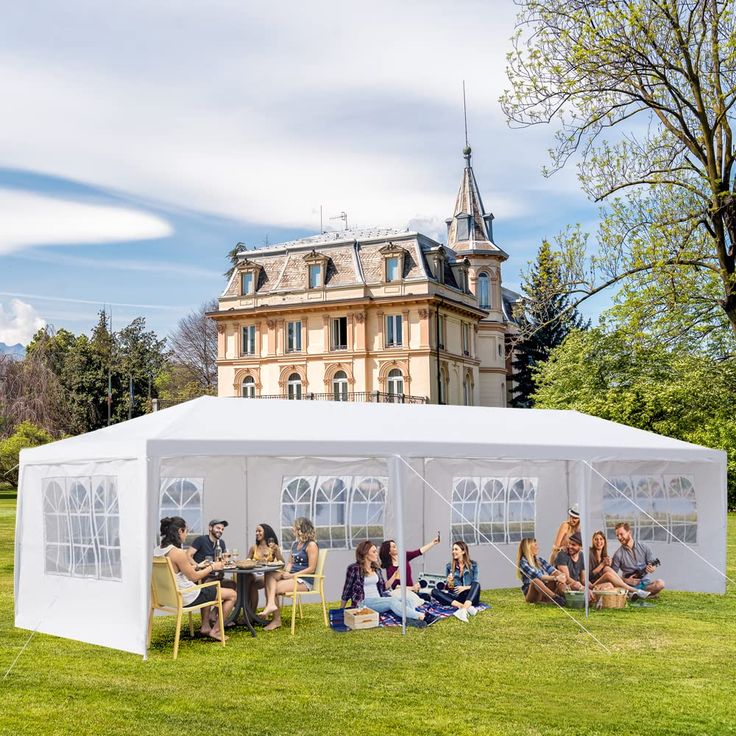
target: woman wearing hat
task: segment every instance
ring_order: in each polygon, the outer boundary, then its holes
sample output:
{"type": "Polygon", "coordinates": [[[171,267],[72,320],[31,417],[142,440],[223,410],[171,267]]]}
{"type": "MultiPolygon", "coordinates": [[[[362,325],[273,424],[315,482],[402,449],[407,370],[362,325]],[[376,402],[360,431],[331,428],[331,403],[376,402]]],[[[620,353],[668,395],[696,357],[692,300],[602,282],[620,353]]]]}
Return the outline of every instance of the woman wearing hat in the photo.
{"type": "Polygon", "coordinates": [[[554,565],[558,554],[561,550],[566,548],[571,535],[580,532],[580,513],[577,503],[568,509],[568,519],[561,524],[558,530],[552,549],[550,557],[550,564],[554,565]]]}

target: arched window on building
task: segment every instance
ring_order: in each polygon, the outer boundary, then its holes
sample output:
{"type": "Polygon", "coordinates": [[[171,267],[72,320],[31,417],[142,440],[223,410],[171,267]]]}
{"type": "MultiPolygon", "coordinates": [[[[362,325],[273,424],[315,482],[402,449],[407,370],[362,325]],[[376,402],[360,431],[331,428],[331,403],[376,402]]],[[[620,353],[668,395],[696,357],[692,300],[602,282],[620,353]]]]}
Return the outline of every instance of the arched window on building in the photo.
{"type": "Polygon", "coordinates": [[[287,398],[293,400],[298,400],[302,398],[302,383],[300,375],[297,373],[293,373],[289,375],[287,383],[287,398]]]}
{"type": "Polygon", "coordinates": [[[348,380],[346,372],[341,370],[335,373],[332,381],[333,397],[335,401],[348,401],[348,380]]]}
{"type": "Polygon", "coordinates": [[[241,393],[242,397],[247,398],[255,398],[255,379],[251,376],[246,376],[242,382],[241,387],[241,393]]]}
{"type": "Polygon", "coordinates": [[[477,278],[477,295],[480,307],[487,310],[490,306],[490,291],[489,278],[487,273],[480,273],[477,278]]]}
{"type": "Polygon", "coordinates": [[[471,373],[466,373],[463,384],[463,401],[465,406],[473,406],[473,383],[471,373]]]}
{"type": "Polygon", "coordinates": [[[448,376],[446,371],[444,367],[440,367],[439,372],[439,405],[446,405],[448,402],[448,376]]]}
{"type": "Polygon", "coordinates": [[[400,401],[404,393],[404,381],[401,369],[395,368],[389,372],[387,382],[387,390],[391,401],[400,401]]]}

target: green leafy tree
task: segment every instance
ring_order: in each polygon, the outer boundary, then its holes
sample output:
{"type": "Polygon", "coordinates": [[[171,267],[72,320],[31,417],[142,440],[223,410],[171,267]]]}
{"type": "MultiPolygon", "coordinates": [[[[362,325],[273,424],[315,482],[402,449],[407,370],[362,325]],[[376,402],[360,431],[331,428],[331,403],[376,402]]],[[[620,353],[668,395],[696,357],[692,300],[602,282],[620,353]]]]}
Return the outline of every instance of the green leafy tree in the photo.
{"type": "Polygon", "coordinates": [[[668,339],[681,339],[693,330],[696,337],[714,334],[725,327],[736,336],[736,212],[733,121],[736,96],[736,18],[732,0],[517,0],[520,10],[513,51],[509,55],[510,88],[501,100],[511,124],[526,125],[556,122],[557,134],[549,174],[576,157],[583,189],[593,200],[606,202],[597,251],[591,258],[572,241],[568,250],[569,287],[579,301],[615,284],[630,281],[630,291],[638,293],[637,312],[642,329],[663,329],[668,339]]]}
{"type": "Polygon", "coordinates": [[[515,386],[511,404],[516,407],[525,408],[532,406],[532,396],[536,388],[535,371],[546,360],[553,349],[562,343],[570,330],[584,328],[582,317],[570,304],[570,298],[565,292],[560,259],[545,239],[541,244],[535,261],[522,283],[522,297],[515,310],[519,333],[513,344],[513,378],[515,386]]]}
{"type": "Polygon", "coordinates": [[[596,328],[585,331],[572,331],[563,343],[551,353],[548,361],[540,365],[536,374],[538,388],[533,398],[537,408],[572,409],[698,444],[726,450],[729,458],[729,506],[736,507],[736,417],[732,408],[736,399],[736,361],[717,361],[708,355],[669,350],[661,344],[632,342],[629,335],[623,331],[596,328]]]}
{"type": "Polygon", "coordinates": [[[229,280],[233,273],[239,261],[239,254],[247,250],[246,244],[239,242],[227,253],[227,258],[231,265],[231,266],[223,275],[229,280]]]}
{"type": "Polygon", "coordinates": [[[18,481],[18,467],[20,450],[36,446],[52,441],[52,436],[44,429],[29,421],[24,421],[17,425],[12,435],[0,441],[0,479],[17,485],[18,481]]]}

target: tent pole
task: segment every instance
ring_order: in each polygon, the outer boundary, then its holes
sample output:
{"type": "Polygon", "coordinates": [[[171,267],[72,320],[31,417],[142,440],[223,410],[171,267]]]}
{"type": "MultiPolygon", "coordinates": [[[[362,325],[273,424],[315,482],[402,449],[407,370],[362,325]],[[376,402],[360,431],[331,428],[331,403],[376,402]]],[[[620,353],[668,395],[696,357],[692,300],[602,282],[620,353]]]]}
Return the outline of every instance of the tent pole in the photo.
{"type": "Polygon", "coordinates": [[[402,606],[402,634],[406,634],[406,581],[405,577],[406,563],[406,550],[404,538],[404,466],[399,455],[393,455],[390,459],[390,466],[391,486],[395,491],[396,505],[397,527],[398,566],[400,573],[401,598],[402,606]]]}
{"type": "MultiPolygon", "coordinates": [[[[583,544],[581,553],[587,555],[588,551],[585,546],[585,541],[588,537],[588,507],[589,495],[588,482],[589,474],[586,468],[580,466],[580,463],[576,463],[579,469],[578,474],[580,484],[579,493],[580,515],[581,522],[580,525],[580,531],[583,544]]],[[[586,558],[586,568],[584,572],[584,588],[585,618],[589,617],[589,587],[590,560],[586,558]]]]}

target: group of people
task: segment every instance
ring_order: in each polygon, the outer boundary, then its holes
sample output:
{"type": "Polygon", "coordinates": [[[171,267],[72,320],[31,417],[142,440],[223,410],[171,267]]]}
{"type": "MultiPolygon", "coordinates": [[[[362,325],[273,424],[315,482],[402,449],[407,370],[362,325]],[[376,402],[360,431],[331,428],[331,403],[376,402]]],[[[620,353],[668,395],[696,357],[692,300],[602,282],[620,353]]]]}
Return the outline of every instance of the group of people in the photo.
{"type": "MultiPolygon", "coordinates": [[[[582,550],[583,542],[580,532],[580,514],[576,505],[568,509],[568,519],[562,523],[556,536],[549,562],[539,555],[539,547],[536,539],[528,537],[521,540],[517,556],[517,574],[522,582],[522,591],[528,603],[552,603],[565,606],[564,594],[568,591],[582,591],[585,587],[586,564],[582,550]]],[[[592,600],[596,600],[596,594],[617,589],[625,590],[632,600],[657,596],[665,587],[664,581],[650,577],[660,563],[649,546],[633,538],[628,522],[620,522],[614,528],[620,547],[611,558],[608,553],[606,536],[603,531],[597,529],[593,534],[589,551],[590,568],[588,574],[588,579],[592,600]]]]}
{"type": "MultiPolygon", "coordinates": [[[[455,608],[454,615],[463,622],[477,613],[481,592],[476,561],[471,559],[468,545],[460,539],[452,544],[450,561],[445,566],[445,581],[425,591],[414,581],[410,562],[440,543],[439,532],[434,539],[419,548],[407,551],[405,569],[400,570],[398,546],[394,540],[386,540],[378,547],[369,540],[362,541],[355,550],[356,561],[348,566],[340,606],[367,607],[379,612],[391,611],[402,616],[401,583],[403,577],[406,588],[406,620],[413,626],[427,626],[437,618],[423,608],[432,599],[443,606],[455,608]]],[[[224,578],[226,544],[222,535],[229,522],[223,519],[211,519],[206,535],[198,536],[187,549],[183,549],[187,534],[186,521],[180,517],[165,517],[160,524],[161,542],[153,554],[170,558],[185,606],[215,601],[216,586],[200,587],[198,583],[215,580],[220,582],[224,619],[228,618],[236,602],[235,583],[224,578]]],[[[260,615],[272,618],[263,628],[270,631],[282,626],[278,597],[295,589],[304,592],[312,589],[319,551],[315,528],[309,518],[297,517],[292,526],[294,539],[287,560],[283,555],[273,528],[264,522],[256,526],[254,543],[248,551],[248,558],[260,563],[284,562],[284,566],[255,578],[250,588],[250,608],[255,611],[260,590],[264,589],[265,605],[260,615]]],[[[537,540],[528,536],[520,541],[517,558],[517,572],[526,602],[565,604],[565,592],[584,590],[586,570],[578,507],[573,506],[558,530],[549,562],[540,556],[537,540]]],[[[600,529],[593,534],[589,554],[588,585],[594,600],[597,593],[623,588],[632,599],[656,596],[665,588],[665,581],[651,577],[659,563],[649,546],[633,538],[629,524],[621,521],[614,529],[621,546],[611,557],[608,552],[606,536],[600,529]]],[[[220,640],[228,638],[220,628],[214,605],[202,608],[201,634],[220,640]]]]}

